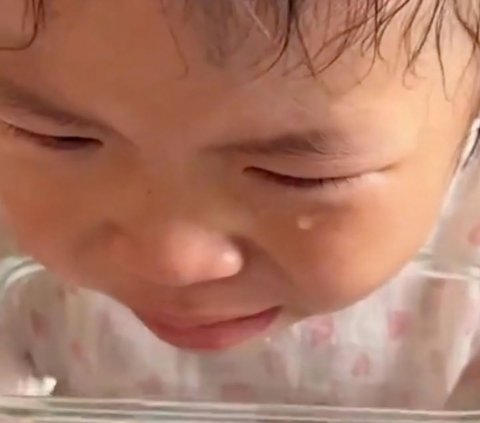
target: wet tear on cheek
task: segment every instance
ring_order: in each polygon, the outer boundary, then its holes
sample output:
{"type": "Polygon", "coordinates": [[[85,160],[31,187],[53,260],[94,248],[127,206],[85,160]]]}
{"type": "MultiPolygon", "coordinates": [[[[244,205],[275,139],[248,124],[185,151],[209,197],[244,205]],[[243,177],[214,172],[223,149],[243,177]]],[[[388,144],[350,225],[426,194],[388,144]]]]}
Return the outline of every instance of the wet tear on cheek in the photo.
{"type": "Polygon", "coordinates": [[[0,48],[20,48],[28,43],[34,32],[35,20],[35,10],[36,6],[32,5],[30,1],[8,0],[0,0],[0,48]]]}
{"type": "Polygon", "coordinates": [[[315,221],[313,217],[309,216],[299,216],[297,219],[296,224],[299,229],[306,231],[310,230],[314,227],[315,223],[315,221]]]}

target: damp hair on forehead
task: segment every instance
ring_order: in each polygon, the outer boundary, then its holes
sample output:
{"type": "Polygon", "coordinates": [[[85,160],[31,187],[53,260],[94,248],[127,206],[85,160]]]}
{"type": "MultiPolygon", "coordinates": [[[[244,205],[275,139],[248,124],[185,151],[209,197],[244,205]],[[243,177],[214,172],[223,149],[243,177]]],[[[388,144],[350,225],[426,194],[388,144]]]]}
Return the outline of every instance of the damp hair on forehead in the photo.
{"type": "Polygon", "coordinates": [[[211,37],[211,45],[217,47],[219,57],[229,56],[235,49],[235,44],[229,46],[224,43],[232,33],[240,33],[237,39],[245,39],[248,31],[256,30],[269,39],[272,51],[272,67],[292,49],[300,53],[301,63],[312,75],[317,75],[340,59],[347,50],[356,49],[363,55],[368,55],[372,60],[383,59],[383,40],[393,32],[397,33],[399,44],[407,57],[405,71],[415,71],[416,63],[427,46],[434,46],[442,73],[445,65],[443,54],[452,33],[452,28],[456,27],[465,34],[465,49],[470,51],[470,59],[474,60],[480,48],[480,2],[476,0],[185,0],[184,5],[189,17],[204,13],[204,21],[209,30],[217,32],[217,37],[211,37]],[[251,21],[247,30],[238,24],[245,17],[251,21]],[[313,30],[315,34],[313,42],[309,36],[313,30]]]}
{"type": "MultiPolygon", "coordinates": [[[[315,77],[341,59],[344,53],[353,49],[370,58],[372,65],[379,60],[383,60],[384,41],[393,31],[398,38],[398,45],[405,54],[405,73],[417,74],[416,66],[425,50],[435,51],[441,73],[445,82],[446,64],[446,51],[452,48],[452,33],[463,33],[465,42],[455,47],[468,54],[465,70],[474,64],[474,72],[480,77],[480,0],[149,0],[158,6],[158,12],[168,16],[173,11],[180,14],[184,24],[194,22],[202,34],[208,34],[206,49],[207,57],[211,63],[221,66],[242,47],[242,43],[253,32],[264,37],[268,49],[263,56],[269,58],[266,65],[263,60],[261,72],[268,72],[293,50],[299,59],[293,67],[303,67],[309,75],[315,77]],[[316,37],[309,37],[314,30],[316,37]]],[[[52,0],[15,0],[23,3],[23,16],[20,20],[21,31],[25,33],[20,42],[9,44],[0,39],[0,49],[13,51],[27,49],[35,43],[39,36],[57,16],[52,10],[56,3],[52,0]]],[[[480,97],[472,111],[472,120],[480,111],[480,97]]],[[[176,42],[179,53],[183,58],[181,44],[176,42]]],[[[175,29],[171,26],[171,35],[176,40],[175,29]]],[[[188,60],[184,62],[188,70],[188,60]]],[[[480,140],[480,129],[477,144],[480,140]]]]}
{"type": "MultiPolygon", "coordinates": [[[[210,58],[218,63],[233,53],[250,31],[258,31],[269,41],[271,57],[270,67],[274,66],[291,48],[300,53],[301,61],[298,65],[303,66],[314,76],[331,66],[348,50],[355,47],[363,54],[368,54],[374,60],[382,59],[382,41],[393,26],[400,35],[400,43],[406,54],[406,70],[413,70],[426,45],[434,45],[442,71],[445,64],[443,56],[444,45],[448,43],[452,25],[456,25],[465,35],[465,48],[470,50],[472,61],[477,59],[480,46],[480,2],[476,0],[150,0],[158,3],[160,12],[168,14],[171,8],[181,9],[183,19],[201,21],[205,31],[210,33],[208,50],[210,58]],[[307,35],[313,26],[321,35],[314,43],[306,43],[307,35]]],[[[47,13],[50,0],[24,0],[24,17],[23,24],[28,30],[27,40],[17,45],[0,45],[0,49],[25,49],[35,42],[38,33],[48,25],[49,14],[47,13]]]]}

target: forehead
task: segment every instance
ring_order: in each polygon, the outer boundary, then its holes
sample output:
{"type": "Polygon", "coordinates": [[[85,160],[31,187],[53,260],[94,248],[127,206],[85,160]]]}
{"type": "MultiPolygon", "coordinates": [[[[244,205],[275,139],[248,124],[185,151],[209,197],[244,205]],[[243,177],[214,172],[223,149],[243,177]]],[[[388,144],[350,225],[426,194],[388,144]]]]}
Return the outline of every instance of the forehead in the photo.
{"type": "MultiPolygon", "coordinates": [[[[278,34],[290,34],[282,31],[272,4],[267,8],[244,9],[239,6],[248,2],[223,0],[162,1],[152,0],[45,0],[44,22],[31,46],[14,52],[0,50],[0,80],[4,77],[60,110],[94,123],[93,127],[106,128],[133,139],[153,139],[177,140],[193,139],[208,142],[227,138],[228,134],[246,138],[252,133],[266,138],[279,129],[284,132],[331,126],[356,128],[354,132],[369,132],[373,128],[394,128],[395,117],[413,122],[410,129],[415,133],[418,122],[416,111],[423,109],[428,90],[433,86],[442,89],[441,72],[435,57],[421,64],[430,74],[419,90],[403,90],[405,59],[399,56],[398,28],[384,36],[385,52],[381,60],[372,63],[372,56],[361,49],[362,43],[346,44],[338,37],[315,58],[332,65],[314,79],[305,63],[305,51],[313,51],[329,37],[328,32],[339,29],[332,24],[321,26],[318,22],[332,22],[345,16],[334,12],[350,10],[344,6],[354,0],[338,0],[331,8],[311,7],[303,11],[303,37],[292,32],[289,44],[285,45],[278,34]],[[342,56],[336,54],[342,46],[342,56]]],[[[464,62],[462,56],[457,72],[462,73],[464,62]]],[[[401,133],[406,137],[410,133],[403,128],[401,133]]],[[[452,66],[455,58],[448,56],[452,66]]],[[[329,4],[318,1],[309,4],[329,4]]]]}
{"type": "MultiPolygon", "coordinates": [[[[282,1],[205,0],[199,1],[177,0],[138,0],[133,3],[129,0],[55,0],[34,1],[24,0],[31,6],[24,10],[22,15],[27,21],[39,24],[22,26],[26,43],[31,39],[32,31],[39,30],[32,45],[7,57],[8,51],[0,50],[0,59],[3,69],[14,68],[16,72],[35,75],[50,73],[59,82],[78,72],[94,72],[99,79],[115,65],[115,75],[128,74],[128,79],[144,77],[145,70],[155,69],[157,79],[178,79],[193,76],[220,82],[228,72],[230,79],[252,79],[262,75],[277,76],[294,73],[303,78],[311,76],[309,61],[328,63],[334,57],[336,68],[331,74],[338,75],[340,69],[354,81],[370,66],[370,58],[362,55],[359,50],[345,46],[341,38],[325,43],[333,30],[338,31],[337,23],[343,20],[346,8],[344,0],[313,2],[297,2],[308,4],[293,15],[286,6],[290,2],[282,1]],[[291,28],[297,18],[302,20],[302,36],[291,28]],[[336,57],[339,47],[343,50],[341,57],[336,57]],[[321,52],[315,50],[324,44],[321,52]],[[61,76],[55,73],[61,69],[61,76]],[[364,65],[359,69],[360,61],[364,65]]],[[[11,9],[10,15],[21,13],[17,7],[11,9]]]]}
{"type": "MultiPolygon", "coordinates": [[[[392,23],[390,32],[384,35],[385,53],[383,59],[371,67],[374,45],[366,53],[360,40],[367,42],[372,26],[364,22],[366,13],[372,10],[359,7],[371,3],[358,0],[293,1],[267,0],[257,1],[225,0],[121,0],[43,0],[43,9],[31,7],[23,12],[41,24],[35,41],[27,48],[16,52],[0,51],[0,71],[23,82],[28,81],[68,105],[70,89],[108,94],[110,100],[145,101],[145,92],[175,92],[175,97],[163,100],[186,105],[194,98],[224,96],[228,91],[245,83],[258,87],[258,81],[272,80],[285,91],[293,84],[308,91],[313,84],[322,96],[338,96],[361,81],[363,89],[380,90],[393,73],[402,73],[406,61],[397,55],[399,30],[392,23]],[[315,65],[332,62],[331,66],[313,81],[306,58],[311,58],[315,65]],[[345,28],[355,28],[355,22],[366,24],[356,29],[357,38],[350,46],[341,35],[345,28]],[[294,3],[301,6],[293,12],[287,6],[294,3]],[[295,30],[295,21],[301,25],[301,33],[295,30]],[[369,72],[368,82],[364,77],[369,72]]],[[[410,13],[406,6],[401,13],[410,13]]],[[[421,3],[428,7],[430,0],[421,3]]],[[[384,2],[390,6],[398,2],[384,2]]],[[[18,7],[10,10],[18,14],[18,7]]],[[[31,5],[40,3],[27,1],[31,5]]]]}
{"type": "MultiPolygon", "coordinates": [[[[391,0],[375,6],[362,0],[196,0],[139,0],[134,3],[123,0],[104,0],[100,2],[93,0],[3,0],[0,21],[0,33],[7,42],[14,32],[17,40],[21,34],[27,44],[33,33],[40,29],[40,36],[47,34],[64,36],[68,32],[80,26],[90,29],[92,23],[108,28],[114,21],[133,37],[137,22],[144,29],[149,27],[148,22],[156,22],[156,26],[162,27],[161,21],[167,25],[170,36],[174,38],[178,48],[186,48],[182,43],[187,27],[198,41],[197,46],[212,63],[224,65],[247,52],[252,65],[265,60],[275,60],[290,47],[289,54],[293,53],[292,64],[301,56],[309,61],[322,58],[325,63],[335,58],[339,50],[347,51],[355,44],[362,44],[362,49],[369,44],[375,44],[377,36],[384,33],[385,25],[416,1],[404,0],[401,7],[391,0]]],[[[430,4],[432,0],[422,0],[422,4],[430,4]]],[[[144,36],[144,42],[148,44],[148,39],[144,36]]]]}

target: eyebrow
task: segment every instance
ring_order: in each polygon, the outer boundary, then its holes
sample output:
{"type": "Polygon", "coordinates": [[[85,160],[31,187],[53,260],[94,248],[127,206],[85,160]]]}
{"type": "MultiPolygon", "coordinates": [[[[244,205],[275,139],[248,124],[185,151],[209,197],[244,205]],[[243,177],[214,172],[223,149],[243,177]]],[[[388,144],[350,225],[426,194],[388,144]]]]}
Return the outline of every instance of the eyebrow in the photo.
{"type": "MultiPolygon", "coordinates": [[[[334,154],[338,156],[348,153],[345,143],[345,137],[336,132],[315,129],[296,132],[292,131],[266,138],[256,138],[244,139],[212,148],[212,150],[232,153],[254,155],[286,155],[297,156],[314,155],[325,156],[334,154]],[[335,144],[335,149],[331,148],[335,144]]],[[[0,104],[21,113],[50,121],[54,124],[71,128],[85,129],[94,126],[89,119],[63,110],[49,101],[10,80],[0,78],[0,104]]]]}
{"type": "Polygon", "coordinates": [[[93,126],[92,122],[88,119],[62,109],[49,100],[44,98],[8,79],[0,78],[0,105],[1,105],[17,112],[47,120],[56,125],[80,128],[84,129],[93,126]]]}
{"type": "Polygon", "coordinates": [[[314,154],[316,155],[325,156],[334,154],[338,156],[348,154],[348,149],[345,137],[332,131],[323,131],[316,129],[295,132],[291,131],[271,137],[263,139],[259,138],[243,140],[232,144],[228,144],[217,148],[217,150],[225,151],[242,154],[259,155],[284,155],[301,156],[314,154]]]}

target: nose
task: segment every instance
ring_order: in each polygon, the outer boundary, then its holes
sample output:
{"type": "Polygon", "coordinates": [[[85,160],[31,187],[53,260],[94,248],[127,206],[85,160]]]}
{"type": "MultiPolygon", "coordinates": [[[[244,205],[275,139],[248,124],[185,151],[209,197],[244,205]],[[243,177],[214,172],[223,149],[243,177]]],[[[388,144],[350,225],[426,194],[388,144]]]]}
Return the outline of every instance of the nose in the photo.
{"type": "Polygon", "coordinates": [[[113,241],[113,253],[116,262],[130,273],[165,286],[180,287],[231,277],[240,272],[243,266],[243,258],[239,247],[227,236],[190,224],[182,222],[163,222],[161,226],[154,229],[146,230],[142,233],[135,231],[133,235],[126,233],[118,233],[113,241]]]}

